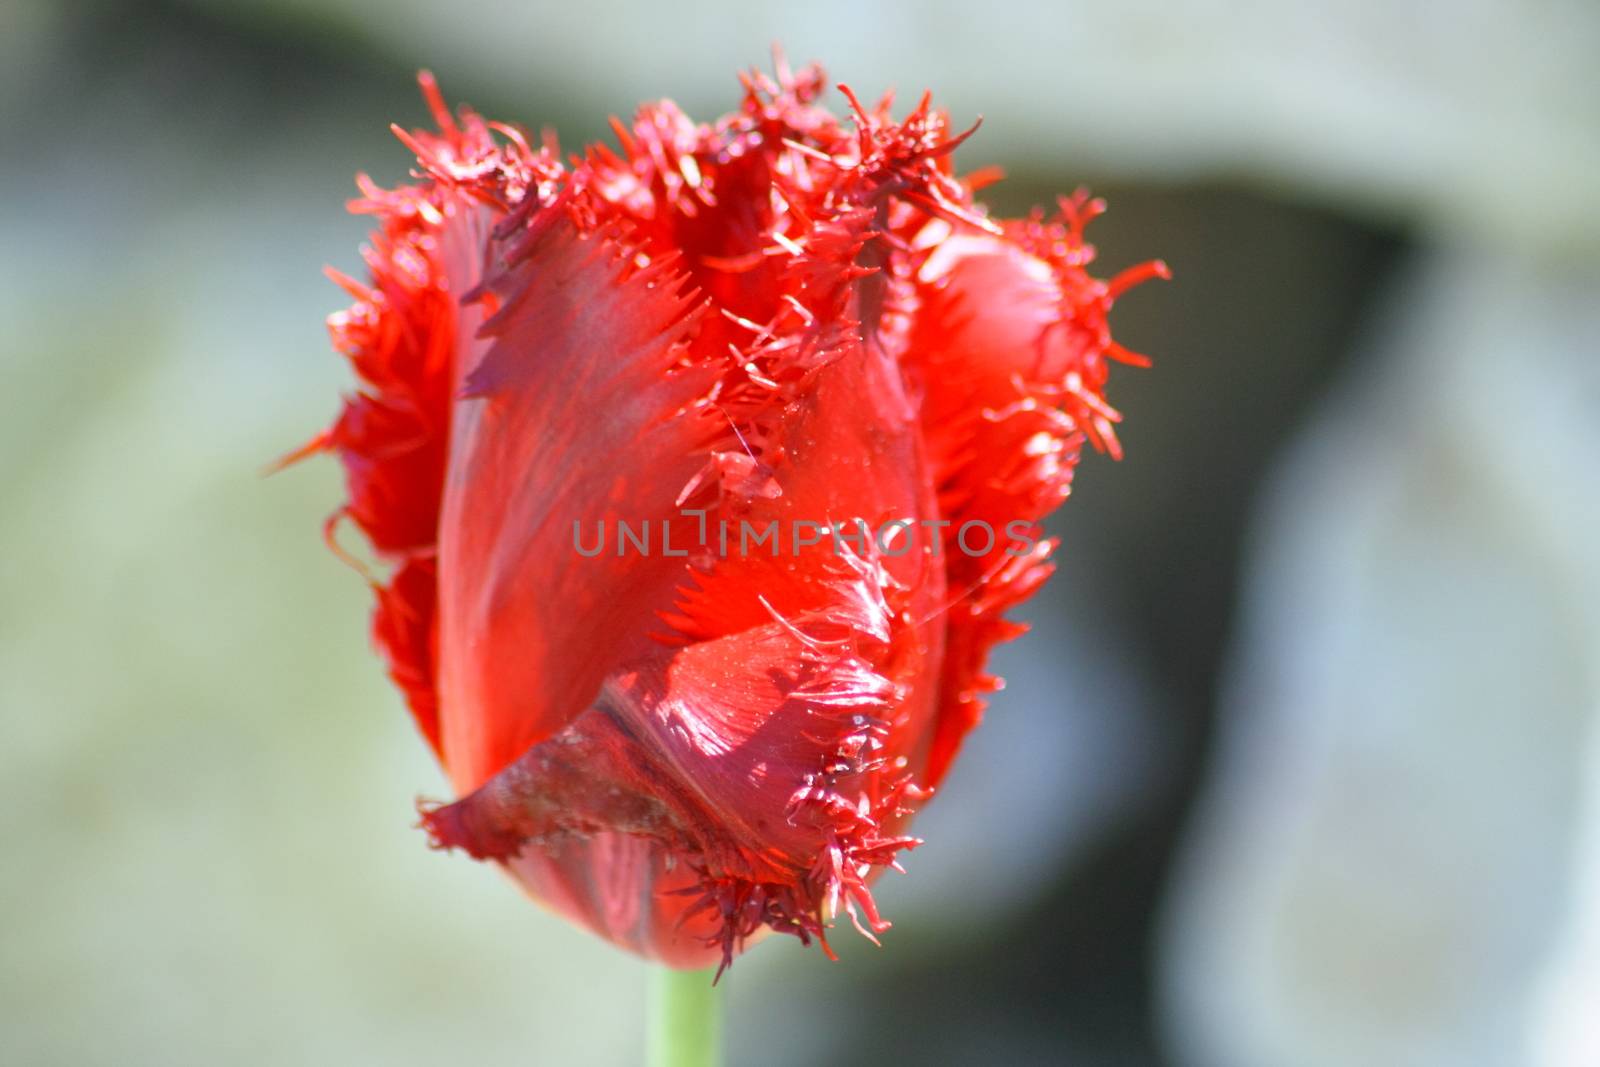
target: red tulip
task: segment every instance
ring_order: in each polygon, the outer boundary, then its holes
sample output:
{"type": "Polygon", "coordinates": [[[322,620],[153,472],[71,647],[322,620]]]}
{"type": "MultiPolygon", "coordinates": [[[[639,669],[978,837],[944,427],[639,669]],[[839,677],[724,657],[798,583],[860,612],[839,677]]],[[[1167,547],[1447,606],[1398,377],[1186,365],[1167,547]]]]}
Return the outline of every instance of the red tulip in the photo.
{"type": "Polygon", "coordinates": [[[390,570],[375,582],[374,639],[461,799],[422,813],[435,844],[501,863],[540,901],[614,942],[677,967],[726,962],[762,927],[818,940],[841,909],[868,935],[885,929],[867,883],[918,840],[905,834],[910,813],[937,787],[998,681],[983,672],[989,648],[1023,629],[1002,617],[1051,571],[1038,521],[1066,497],[1082,440],[1116,454],[1115,412],[1102,397],[1109,361],[1141,362],[1111,340],[1105,316],[1123,287],[1166,268],[1152,263],[1106,283],[1089,277],[1081,226],[1102,207],[1081,194],[1061,201],[1058,217],[996,222],[972,197],[981,180],[954,176],[947,118],[924,99],[902,122],[850,99],[848,125],[813,103],[826,86],[819,68],[792,74],[781,67],[776,80],[750,75],[741,109],[711,125],[695,124],[668,101],[642,108],[617,152],[599,145],[566,162],[518,129],[447,111],[427,74],[421,81],[439,130],[396,133],[418,156],[417,184],[384,191],[363,177],[352,209],[376,218],[365,284],[339,277],[357,302],[329,324],[362,383],[333,426],[303,451],[332,450],[344,463],[350,498],[329,523],[352,519],[390,570]],[[765,531],[777,546],[727,543],[765,531]]]}

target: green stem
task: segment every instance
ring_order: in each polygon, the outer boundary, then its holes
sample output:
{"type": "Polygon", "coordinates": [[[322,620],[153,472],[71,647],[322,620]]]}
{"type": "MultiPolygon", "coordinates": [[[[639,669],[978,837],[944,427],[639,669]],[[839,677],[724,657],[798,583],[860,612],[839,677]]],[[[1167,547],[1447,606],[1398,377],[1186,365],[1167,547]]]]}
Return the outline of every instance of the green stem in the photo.
{"type": "Polygon", "coordinates": [[[718,988],[712,985],[712,971],[680,971],[657,966],[652,974],[648,1013],[648,1067],[718,1067],[721,1063],[721,1000],[718,988]]]}

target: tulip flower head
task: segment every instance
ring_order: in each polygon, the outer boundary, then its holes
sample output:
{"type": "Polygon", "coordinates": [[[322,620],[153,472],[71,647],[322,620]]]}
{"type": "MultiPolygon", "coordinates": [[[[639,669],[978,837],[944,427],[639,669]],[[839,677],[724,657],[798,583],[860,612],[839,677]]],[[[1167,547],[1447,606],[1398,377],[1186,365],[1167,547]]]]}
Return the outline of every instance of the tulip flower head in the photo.
{"type": "Polygon", "coordinates": [[[926,99],[897,121],[887,98],[869,109],[845,88],[847,120],[818,105],[827,83],[820,68],[791,72],[780,62],[775,76],[747,75],[741,107],[712,124],[694,123],[669,101],[646,106],[605,145],[564,160],[552,140],[447,108],[427,74],[421,80],[437,129],[396,133],[418,158],[414,183],[383,190],[362,176],[352,209],[375,219],[364,282],[338,277],[356,303],[329,319],[333,340],[361,381],[332,426],[302,451],[332,451],[344,465],[349,498],[328,523],[354,522],[386,569],[374,579],[374,640],[460,799],[421,812],[434,844],[502,865],[540,902],[618,944],[676,967],[725,964],[764,929],[822,942],[840,912],[869,938],[886,928],[869,883],[909,848],[909,817],[936,790],[998,681],[983,669],[991,647],[1023,630],[1005,618],[1052,570],[1039,520],[1066,498],[1082,442],[1115,455],[1118,414],[1103,397],[1111,361],[1144,362],[1112,341],[1106,315],[1121,290],[1166,268],[1153,262],[1106,282],[1090,277],[1083,227],[1102,207],[1082,194],[1061,199],[1057,214],[998,221],[973,197],[986,175],[956,176],[951,152],[965,140],[926,99]]]}

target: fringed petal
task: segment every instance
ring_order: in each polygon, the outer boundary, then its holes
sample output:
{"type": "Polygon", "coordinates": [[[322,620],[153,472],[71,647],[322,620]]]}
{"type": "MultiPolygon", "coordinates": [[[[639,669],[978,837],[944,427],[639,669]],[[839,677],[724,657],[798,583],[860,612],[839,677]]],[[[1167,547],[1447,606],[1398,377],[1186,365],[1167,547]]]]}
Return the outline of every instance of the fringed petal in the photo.
{"type": "Polygon", "coordinates": [[[391,573],[374,578],[373,636],[426,739],[439,751],[438,698],[436,688],[435,554],[451,420],[453,383],[470,346],[478,314],[461,306],[462,297],[480,282],[486,235],[510,186],[525,187],[536,162],[520,149],[498,147],[480,118],[465,112],[458,123],[444,108],[429,75],[421,83],[442,129],[437,133],[416,132],[403,137],[432,161],[425,183],[385,190],[360,177],[361,197],[351,202],[352,212],[373,216],[378,223],[365,254],[370,277],[363,283],[330,270],[330,275],[356,302],[327,320],[335,347],[350,360],[361,387],[347,398],[335,424],[303,451],[333,451],[344,465],[348,498],[336,516],[352,519],[391,573]]]}
{"type": "MultiPolygon", "coordinates": [[[[821,936],[838,910],[860,917],[869,932],[887,929],[867,888],[867,878],[917,842],[893,830],[908,799],[904,760],[885,756],[895,702],[904,695],[886,674],[900,625],[889,606],[882,569],[859,559],[842,561],[824,585],[833,599],[828,608],[650,657],[609,677],[594,706],[459,802],[423,812],[435,843],[510,864],[542,893],[567,885],[576,854],[600,846],[591,870],[616,850],[616,835],[647,840],[652,850],[636,857],[635,866],[666,874],[682,862],[691,873],[655,884],[650,906],[611,911],[585,894],[547,893],[575,919],[652,955],[699,963],[708,952],[727,962],[762,926],[808,939],[821,936]],[[668,917],[686,932],[656,941],[668,917]]],[[[622,899],[639,900],[636,885],[622,899]]]]}
{"type": "Polygon", "coordinates": [[[581,713],[615,666],[648,651],[655,612],[669,604],[684,562],[659,550],[662,525],[675,518],[675,495],[703,461],[712,426],[698,400],[709,384],[709,374],[682,364],[685,342],[700,312],[670,265],[648,264],[617,225],[584,232],[562,198],[505,237],[504,268],[485,288],[500,308],[480,331],[489,346],[479,363],[467,369],[455,415],[443,511],[440,552],[442,727],[446,767],[459,788],[469,791],[581,713]],[[601,530],[619,539],[622,523],[648,538],[646,550],[622,553],[620,542],[591,559],[579,556],[575,540],[601,530]]]}
{"type": "MultiPolygon", "coordinates": [[[[908,374],[921,386],[923,431],[937,479],[941,512],[949,522],[946,533],[950,605],[939,713],[924,781],[938,785],[965,736],[982,716],[982,696],[1000,683],[983,669],[992,645],[1022,633],[1025,628],[1004,618],[1005,612],[1031,595],[1050,574],[1053,543],[1043,539],[1039,521],[1067,497],[1083,440],[1118,457],[1113,424],[1122,418],[1104,399],[1108,362],[1122,351],[1111,339],[1107,316],[1119,287],[1092,278],[1083,271],[1094,251],[1082,241],[1082,225],[1101,208],[1082,194],[1062,201],[1060,217],[1007,224],[1001,234],[954,227],[945,219],[931,219],[909,242],[928,250],[915,274],[917,308],[904,358],[908,374]]],[[[1165,265],[1152,264],[1147,275],[1165,276],[1165,265]]]]}

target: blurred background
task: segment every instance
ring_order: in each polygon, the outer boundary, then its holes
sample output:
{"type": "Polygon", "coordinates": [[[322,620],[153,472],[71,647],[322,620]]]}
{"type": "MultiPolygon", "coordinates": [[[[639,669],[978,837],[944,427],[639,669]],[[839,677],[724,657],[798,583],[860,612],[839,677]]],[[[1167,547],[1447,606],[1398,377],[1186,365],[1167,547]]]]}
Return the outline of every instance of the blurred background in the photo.
{"type": "Polygon", "coordinates": [[[879,893],[896,925],[881,951],[842,935],[843,963],[771,941],[741,960],[729,977],[732,1064],[1011,1063],[1200,1067],[1600,1064],[1600,107],[1600,8],[1588,0],[1301,3],[811,3],[782,12],[743,2],[440,5],[422,0],[174,0],[136,5],[10,0],[0,10],[0,726],[0,1061],[14,1064],[637,1063],[645,968],[529,905],[491,869],[425,849],[411,802],[446,789],[366,643],[367,589],[322,547],[317,526],[341,495],[331,460],[262,479],[264,463],[324,425],[349,377],[321,325],[346,300],[319,273],[324,263],[357,272],[365,224],[342,213],[357,169],[396,182],[410,160],[386,126],[425,121],[412,73],[431,66],[449,97],[583,144],[642,99],[670,95],[704,119],[736,104],[735,70],[763,63],[773,40],[865,92],[932,89],[959,121],[987,120],[963,166],[1000,162],[1011,175],[990,197],[1007,214],[1087,182],[1112,205],[1092,231],[1103,273],[1162,255],[1177,275],[1118,304],[1118,336],[1158,362],[1114,379],[1128,458],[1088,457],[1055,530],[1065,538],[1060,574],[1029,608],[1036,632],[998,656],[1009,683],[918,830],[929,841],[879,893]]]}

